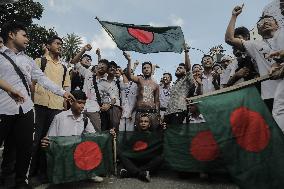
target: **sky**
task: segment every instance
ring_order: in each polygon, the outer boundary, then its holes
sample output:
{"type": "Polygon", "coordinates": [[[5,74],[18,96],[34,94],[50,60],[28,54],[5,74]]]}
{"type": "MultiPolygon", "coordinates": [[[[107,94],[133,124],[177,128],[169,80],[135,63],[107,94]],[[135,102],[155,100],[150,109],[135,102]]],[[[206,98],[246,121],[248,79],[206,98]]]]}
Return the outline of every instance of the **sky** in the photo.
{"type": "MultiPolygon", "coordinates": [[[[236,26],[243,26],[252,29],[261,15],[263,7],[273,0],[174,0],[94,0],[36,0],[44,6],[44,11],[41,19],[34,21],[48,28],[54,27],[60,37],[66,36],[67,33],[74,33],[82,38],[84,44],[90,43],[93,47],[92,51],[88,53],[93,57],[93,64],[96,64],[97,58],[95,52],[95,48],[100,48],[102,53],[102,57],[107,59],[116,61],[122,68],[126,67],[127,62],[123,56],[122,51],[118,49],[116,45],[104,30],[95,18],[96,16],[102,20],[112,21],[130,24],[144,25],[147,24],[154,26],[181,26],[187,43],[192,47],[200,49],[207,53],[211,47],[222,44],[226,50],[225,54],[231,54],[231,47],[225,44],[224,37],[227,25],[230,19],[232,10],[235,6],[244,4],[243,12],[239,17],[236,26]]],[[[164,71],[174,74],[176,68],[179,63],[184,62],[184,54],[169,53],[142,54],[133,52],[129,52],[133,61],[137,60],[141,63],[145,61],[149,61],[160,66],[156,73],[155,77],[158,81],[164,71]]],[[[190,54],[191,64],[199,64],[203,55],[200,51],[194,50],[190,50],[190,54]]],[[[138,66],[136,73],[141,73],[141,66],[138,66]]]]}

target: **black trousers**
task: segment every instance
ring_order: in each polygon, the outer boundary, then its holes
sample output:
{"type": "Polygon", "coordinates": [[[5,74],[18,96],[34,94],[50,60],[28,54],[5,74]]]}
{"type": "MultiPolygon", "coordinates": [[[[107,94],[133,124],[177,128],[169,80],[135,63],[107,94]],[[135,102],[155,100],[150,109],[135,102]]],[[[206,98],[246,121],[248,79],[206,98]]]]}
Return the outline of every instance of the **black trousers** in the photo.
{"type": "Polygon", "coordinates": [[[162,163],[163,163],[163,157],[161,156],[157,156],[151,159],[140,159],[142,160],[131,159],[121,154],[119,154],[119,158],[121,162],[123,167],[128,171],[130,177],[136,177],[138,176],[142,173],[146,171],[150,171],[150,173],[153,173],[157,171],[162,163]]]}
{"type": "Polygon", "coordinates": [[[32,161],[30,171],[30,175],[33,176],[40,174],[43,176],[46,176],[46,157],[44,152],[41,148],[41,139],[46,136],[50,126],[55,116],[56,115],[62,111],[60,110],[56,110],[45,107],[46,106],[35,105],[35,114],[36,119],[35,130],[33,147],[32,156],[32,161]]]}
{"type": "Polygon", "coordinates": [[[101,119],[101,129],[102,131],[109,130],[113,128],[115,128],[118,132],[120,121],[120,119],[122,114],[122,110],[121,108],[117,106],[112,106],[108,111],[102,112],[100,113],[101,119]]]}
{"type": "Polygon", "coordinates": [[[0,115],[0,143],[4,143],[4,149],[2,166],[2,173],[4,177],[11,173],[11,172],[15,171],[16,175],[16,184],[18,185],[25,184],[26,182],[28,169],[30,164],[32,148],[33,141],[34,121],[34,114],[33,110],[30,111],[24,114],[20,107],[20,113],[16,115],[0,115]]]}

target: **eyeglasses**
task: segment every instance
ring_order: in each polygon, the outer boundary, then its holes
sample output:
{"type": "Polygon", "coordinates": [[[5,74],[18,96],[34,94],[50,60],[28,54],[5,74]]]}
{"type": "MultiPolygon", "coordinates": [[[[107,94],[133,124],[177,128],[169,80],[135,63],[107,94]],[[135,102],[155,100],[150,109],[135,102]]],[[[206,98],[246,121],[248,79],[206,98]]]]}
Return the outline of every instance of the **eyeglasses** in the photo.
{"type": "Polygon", "coordinates": [[[257,25],[260,26],[264,24],[266,22],[268,22],[275,21],[273,17],[264,17],[266,18],[262,18],[262,19],[258,21],[257,25]]]}

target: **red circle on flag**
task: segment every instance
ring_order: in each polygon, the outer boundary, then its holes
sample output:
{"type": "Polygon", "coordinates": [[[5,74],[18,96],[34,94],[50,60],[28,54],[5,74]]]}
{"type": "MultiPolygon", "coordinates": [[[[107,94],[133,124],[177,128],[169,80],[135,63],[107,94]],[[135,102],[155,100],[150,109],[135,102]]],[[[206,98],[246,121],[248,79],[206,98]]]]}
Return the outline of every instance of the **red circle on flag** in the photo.
{"type": "Polygon", "coordinates": [[[141,43],[145,44],[149,44],[153,42],[154,38],[154,33],[152,32],[146,31],[141,29],[133,28],[127,28],[128,32],[131,36],[135,38],[141,43]]]}
{"type": "Polygon", "coordinates": [[[244,107],[240,107],[232,112],[230,118],[230,122],[232,129],[232,131],[235,137],[238,144],[244,149],[250,152],[259,152],[263,150],[268,145],[270,138],[271,133],[270,132],[268,125],[262,116],[257,112],[248,109],[248,108],[244,107]]]}
{"type": "Polygon", "coordinates": [[[148,144],[146,142],[142,141],[136,141],[134,145],[133,146],[133,151],[139,152],[140,151],[146,150],[148,148],[148,144]]]}
{"type": "Polygon", "coordinates": [[[191,154],[196,160],[201,161],[211,161],[216,159],[219,155],[220,151],[216,141],[215,140],[212,133],[209,131],[204,131],[200,132],[192,139],[190,147],[190,152],[191,154]]]}
{"type": "Polygon", "coordinates": [[[102,160],[102,153],[97,143],[90,141],[87,141],[83,142],[78,145],[77,146],[74,153],[74,158],[75,164],[79,169],[84,170],[86,171],[91,170],[99,166],[102,160]]]}

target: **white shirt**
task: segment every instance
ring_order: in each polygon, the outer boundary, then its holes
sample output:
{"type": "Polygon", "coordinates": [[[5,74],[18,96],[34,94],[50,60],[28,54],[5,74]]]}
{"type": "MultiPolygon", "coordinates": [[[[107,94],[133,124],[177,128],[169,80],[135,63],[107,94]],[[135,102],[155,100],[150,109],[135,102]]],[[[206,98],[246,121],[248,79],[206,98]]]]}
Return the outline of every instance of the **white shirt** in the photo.
{"type": "Polygon", "coordinates": [[[189,118],[189,123],[205,123],[206,122],[202,114],[198,114],[200,115],[196,118],[191,116],[189,118]]]}
{"type": "MultiPolygon", "coordinates": [[[[4,90],[0,89],[0,114],[11,115],[19,114],[19,107],[21,106],[23,113],[27,113],[32,109],[34,105],[21,79],[14,69],[10,61],[6,59],[3,55],[0,55],[0,78],[4,80],[12,86],[15,88],[13,89],[20,91],[24,95],[25,101],[23,104],[17,104],[4,90]]],[[[31,80],[35,80],[42,86],[46,89],[60,96],[63,96],[65,92],[61,87],[49,80],[36,64],[33,59],[22,52],[15,54],[13,51],[6,47],[1,47],[1,51],[8,55],[20,69],[24,75],[28,85],[31,85],[31,80]]]]}
{"type": "Polygon", "coordinates": [[[283,28],[284,24],[284,17],[281,13],[280,6],[280,0],[275,0],[273,1],[267,5],[265,7],[263,10],[263,15],[267,15],[272,16],[277,20],[279,27],[283,28]]]}
{"type": "MultiPolygon", "coordinates": [[[[273,52],[277,51],[283,48],[280,47],[283,46],[284,40],[284,33],[283,29],[279,29],[279,30],[275,32],[274,37],[269,39],[264,39],[261,41],[254,40],[246,41],[242,40],[244,46],[248,54],[256,61],[258,68],[260,76],[263,76],[268,74],[270,70],[272,65],[272,64],[276,62],[272,59],[266,59],[265,57],[269,55],[272,51],[273,52]]],[[[263,99],[267,99],[274,98],[274,93],[275,95],[276,88],[279,82],[278,80],[269,80],[261,83],[261,95],[263,99]]]]}
{"type": "Polygon", "coordinates": [[[204,94],[215,91],[215,88],[212,82],[213,80],[213,78],[211,74],[208,76],[207,76],[203,74],[202,79],[202,85],[203,83],[202,88],[203,86],[202,90],[203,94],[204,94]]]}
{"type": "Polygon", "coordinates": [[[137,98],[137,88],[138,90],[137,84],[132,81],[130,81],[127,85],[127,86],[122,94],[122,110],[123,108],[122,114],[122,118],[130,118],[133,110],[136,104],[137,98]]]}
{"type": "Polygon", "coordinates": [[[50,136],[73,136],[80,135],[84,132],[83,131],[90,133],[94,133],[96,132],[88,117],[88,123],[85,130],[84,129],[84,122],[83,115],[76,119],[75,118],[71,110],[69,108],[69,110],[61,112],[62,113],[57,114],[52,122],[47,135],[50,136]]]}
{"type": "Polygon", "coordinates": [[[220,76],[220,84],[222,85],[226,85],[228,82],[231,76],[232,77],[235,73],[235,71],[238,67],[238,63],[236,59],[233,59],[232,62],[231,62],[220,76]]]}
{"type": "MultiPolygon", "coordinates": [[[[96,112],[100,111],[100,107],[97,101],[96,93],[94,87],[93,82],[93,78],[94,74],[88,69],[87,69],[80,64],[82,63],[77,63],[75,66],[79,73],[85,78],[84,81],[83,90],[85,93],[87,97],[86,105],[85,106],[85,110],[88,112],[96,112]]],[[[115,88],[109,83],[107,79],[107,74],[104,78],[97,79],[97,84],[100,95],[103,104],[105,102],[109,102],[109,98],[117,98],[114,94],[115,88]]]]}
{"type": "Polygon", "coordinates": [[[167,108],[169,102],[170,96],[170,91],[171,87],[167,88],[164,88],[164,86],[159,86],[159,90],[160,94],[159,98],[160,100],[160,107],[163,108],[167,108]]]}

